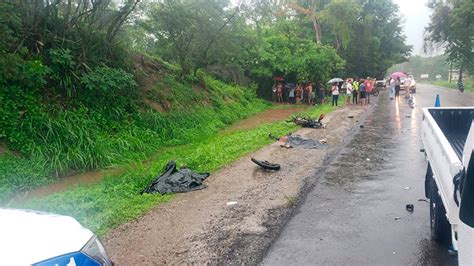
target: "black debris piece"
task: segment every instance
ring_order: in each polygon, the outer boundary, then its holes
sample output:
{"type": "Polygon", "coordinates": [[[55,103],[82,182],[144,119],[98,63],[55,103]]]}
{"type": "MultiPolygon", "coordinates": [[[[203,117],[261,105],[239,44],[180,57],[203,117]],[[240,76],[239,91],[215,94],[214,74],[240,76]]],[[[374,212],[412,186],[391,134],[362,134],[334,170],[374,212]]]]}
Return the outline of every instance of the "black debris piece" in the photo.
{"type": "Polygon", "coordinates": [[[414,205],[412,204],[407,204],[406,206],[406,210],[410,212],[413,212],[414,210],[414,205]]]}
{"type": "Polygon", "coordinates": [[[272,170],[276,170],[274,171],[280,170],[280,166],[279,164],[271,163],[265,160],[266,161],[262,161],[254,158],[251,158],[251,161],[263,168],[265,169],[272,170]]]}
{"type": "Polygon", "coordinates": [[[290,146],[295,148],[310,149],[317,149],[326,148],[327,144],[322,143],[319,141],[311,139],[306,139],[302,137],[299,135],[290,135],[286,144],[290,146]]]}
{"type": "Polygon", "coordinates": [[[324,120],[325,115],[323,114],[321,114],[317,120],[315,119],[308,118],[302,117],[297,117],[293,119],[293,122],[298,125],[301,125],[302,127],[315,128],[324,128],[324,126],[322,122],[321,122],[323,118],[324,120]]]}
{"type": "Polygon", "coordinates": [[[150,194],[158,193],[162,194],[173,193],[187,192],[202,189],[206,187],[203,183],[203,180],[207,178],[211,174],[207,173],[198,173],[194,172],[190,169],[186,168],[182,168],[178,170],[174,161],[169,161],[164,170],[164,172],[153,181],[148,188],[147,188],[141,193],[152,193],[150,194]]]}

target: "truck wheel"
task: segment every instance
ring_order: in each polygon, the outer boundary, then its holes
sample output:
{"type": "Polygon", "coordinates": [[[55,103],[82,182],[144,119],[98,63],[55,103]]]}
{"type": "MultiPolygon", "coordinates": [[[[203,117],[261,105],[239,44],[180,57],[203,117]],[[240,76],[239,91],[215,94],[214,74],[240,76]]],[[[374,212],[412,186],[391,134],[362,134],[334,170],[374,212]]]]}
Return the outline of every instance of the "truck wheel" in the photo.
{"type": "Polygon", "coordinates": [[[442,200],[438,193],[438,189],[435,182],[433,178],[431,178],[430,185],[430,219],[431,235],[432,239],[440,243],[444,244],[449,245],[451,240],[451,227],[446,215],[445,207],[443,205],[442,200]]]}

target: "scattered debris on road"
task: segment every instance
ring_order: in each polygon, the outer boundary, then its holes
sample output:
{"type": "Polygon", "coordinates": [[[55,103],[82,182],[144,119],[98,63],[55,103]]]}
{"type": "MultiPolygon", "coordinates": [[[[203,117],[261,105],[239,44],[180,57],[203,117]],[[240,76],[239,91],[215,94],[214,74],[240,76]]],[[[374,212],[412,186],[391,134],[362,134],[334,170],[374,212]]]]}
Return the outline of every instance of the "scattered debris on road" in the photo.
{"type": "Polygon", "coordinates": [[[287,135],[282,137],[278,139],[278,143],[280,147],[289,149],[292,148],[313,149],[317,149],[326,148],[327,146],[327,139],[323,138],[319,140],[307,139],[299,135],[295,135],[289,134],[287,135]]]}
{"type": "Polygon", "coordinates": [[[408,186],[404,187],[404,190],[408,190],[412,189],[408,186]]]}
{"type": "Polygon", "coordinates": [[[289,135],[288,138],[287,144],[288,144],[293,147],[296,147],[304,149],[319,149],[327,147],[326,142],[327,144],[327,140],[323,139],[324,142],[318,141],[312,139],[308,139],[304,138],[299,135],[289,135]]]}
{"type": "Polygon", "coordinates": [[[169,161],[164,170],[164,172],[153,181],[148,188],[144,189],[142,193],[152,193],[150,194],[158,193],[162,194],[173,193],[187,192],[202,189],[206,187],[202,182],[211,174],[207,173],[197,173],[187,168],[182,168],[178,170],[174,161],[169,161]]]}
{"type": "Polygon", "coordinates": [[[393,219],[395,220],[400,220],[401,218],[402,217],[398,217],[398,216],[393,219]]]}
{"type": "Polygon", "coordinates": [[[418,201],[423,201],[429,203],[429,200],[427,199],[420,199],[422,198],[418,199],[418,201]]]}
{"type": "Polygon", "coordinates": [[[232,206],[238,204],[238,202],[234,201],[229,201],[231,202],[227,202],[226,205],[228,206],[232,206]]]}
{"type": "Polygon", "coordinates": [[[313,128],[325,128],[325,125],[320,121],[326,116],[323,114],[321,114],[317,120],[309,118],[303,117],[297,117],[293,119],[293,122],[298,125],[301,125],[302,127],[313,128]]]}
{"type": "Polygon", "coordinates": [[[278,164],[271,163],[265,160],[266,161],[262,161],[254,158],[251,158],[251,161],[263,168],[265,169],[278,171],[279,169],[280,171],[280,165],[278,164]]]}
{"type": "Polygon", "coordinates": [[[412,204],[407,204],[406,206],[406,210],[409,212],[413,212],[414,210],[414,205],[412,204]]]}

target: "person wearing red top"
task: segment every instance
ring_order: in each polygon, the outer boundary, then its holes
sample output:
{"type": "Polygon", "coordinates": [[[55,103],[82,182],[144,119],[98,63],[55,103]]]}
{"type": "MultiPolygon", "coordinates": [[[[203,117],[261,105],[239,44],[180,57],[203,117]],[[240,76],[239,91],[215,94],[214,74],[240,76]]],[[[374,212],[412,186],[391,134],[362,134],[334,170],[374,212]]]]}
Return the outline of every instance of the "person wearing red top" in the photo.
{"type": "Polygon", "coordinates": [[[282,82],[279,82],[277,86],[277,91],[278,103],[283,103],[283,86],[282,82]]]}
{"type": "Polygon", "coordinates": [[[366,88],[367,104],[370,104],[370,95],[372,91],[373,87],[373,84],[371,80],[370,81],[370,77],[367,77],[367,78],[366,82],[365,80],[366,88]]]}

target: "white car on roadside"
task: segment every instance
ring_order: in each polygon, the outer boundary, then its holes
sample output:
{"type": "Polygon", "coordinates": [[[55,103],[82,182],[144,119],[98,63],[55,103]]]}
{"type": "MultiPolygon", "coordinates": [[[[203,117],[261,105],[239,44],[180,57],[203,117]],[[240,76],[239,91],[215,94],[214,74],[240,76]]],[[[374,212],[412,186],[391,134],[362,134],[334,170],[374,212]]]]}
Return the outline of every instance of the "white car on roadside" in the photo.
{"type": "Polygon", "coordinates": [[[59,215],[48,213],[29,210],[9,209],[0,209],[0,265],[27,265],[50,266],[57,265],[85,265],[89,266],[104,265],[113,265],[112,261],[109,259],[103,246],[97,237],[89,230],[83,227],[72,217],[59,215]]]}

